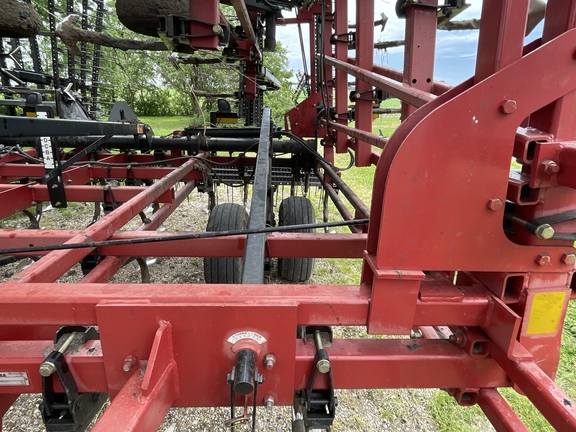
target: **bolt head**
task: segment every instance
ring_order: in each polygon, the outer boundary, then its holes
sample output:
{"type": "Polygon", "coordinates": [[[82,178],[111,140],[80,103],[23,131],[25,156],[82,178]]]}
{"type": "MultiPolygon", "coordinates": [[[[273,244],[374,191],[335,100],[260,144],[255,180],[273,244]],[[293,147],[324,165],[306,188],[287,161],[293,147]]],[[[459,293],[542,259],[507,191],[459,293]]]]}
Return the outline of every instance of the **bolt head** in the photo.
{"type": "Polygon", "coordinates": [[[553,227],[548,224],[545,224],[538,226],[535,233],[538,238],[545,239],[549,239],[553,237],[555,233],[553,227]]]}
{"type": "Polygon", "coordinates": [[[456,343],[458,346],[463,347],[465,344],[466,340],[465,336],[461,331],[457,331],[457,332],[449,336],[449,340],[450,340],[456,343]]]}
{"type": "Polygon", "coordinates": [[[132,355],[129,355],[124,359],[123,366],[122,368],[124,372],[128,372],[136,365],[137,361],[136,357],[132,355]]]}
{"type": "Polygon", "coordinates": [[[49,362],[43,362],[40,367],[39,370],[40,375],[44,377],[48,377],[52,375],[56,370],[56,368],[54,364],[49,362]]]}
{"type": "Polygon", "coordinates": [[[317,366],[317,370],[321,373],[324,374],[329,372],[331,367],[330,361],[325,359],[320,359],[322,360],[319,360],[316,366],[317,366]]]}
{"type": "Polygon", "coordinates": [[[500,109],[502,113],[507,114],[511,114],[517,110],[517,102],[514,100],[509,99],[511,100],[506,100],[500,105],[500,109]]]}
{"type": "Polygon", "coordinates": [[[275,400],[273,396],[269,394],[267,394],[264,398],[264,406],[269,410],[274,406],[275,400]]]}
{"type": "Polygon", "coordinates": [[[551,263],[551,259],[549,255],[546,253],[543,253],[539,254],[536,260],[536,263],[541,266],[545,266],[551,263]]]}
{"type": "Polygon", "coordinates": [[[489,200],[487,204],[488,209],[493,210],[491,211],[496,211],[500,210],[503,206],[503,202],[501,199],[497,198],[493,198],[489,200]]]}
{"type": "Polygon", "coordinates": [[[561,259],[564,264],[569,265],[574,265],[576,262],[576,254],[572,253],[566,253],[564,254],[563,254],[561,259]]]}
{"type": "Polygon", "coordinates": [[[275,364],[276,360],[275,355],[271,353],[267,353],[264,359],[264,362],[267,369],[268,370],[272,370],[275,364]]]}
{"type": "Polygon", "coordinates": [[[214,34],[219,35],[219,36],[222,35],[223,31],[222,27],[220,25],[216,24],[217,25],[214,25],[212,29],[214,34]]]}
{"type": "Polygon", "coordinates": [[[555,161],[549,160],[543,160],[539,166],[539,168],[544,172],[550,174],[554,174],[559,172],[560,168],[560,167],[555,161]]]}

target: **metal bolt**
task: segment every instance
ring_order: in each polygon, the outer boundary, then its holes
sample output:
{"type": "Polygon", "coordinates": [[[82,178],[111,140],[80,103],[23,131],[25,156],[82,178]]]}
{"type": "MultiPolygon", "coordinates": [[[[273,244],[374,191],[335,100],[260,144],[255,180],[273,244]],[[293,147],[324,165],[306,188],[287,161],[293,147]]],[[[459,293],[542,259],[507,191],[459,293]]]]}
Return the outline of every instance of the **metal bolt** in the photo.
{"type": "Polygon", "coordinates": [[[323,348],[323,346],[320,333],[317,329],[314,334],[315,341],[317,349],[318,350],[324,349],[323,348]]]}
{"type": "Polygon", "coordinates": [[[276,360],[275,354],[269,353],[265,355],[264,362],[267,369],[268,370],[272,370],[275,364],[276,360]]]}
{"type": "Polygon", "coordinates": [[[564,264],[569,265],[574,265],[576,262],[576,254],[572,253],[564,253],[562,256],[561,260],[564,264]]]}
{"type": "Polygon", "coordinates": [[[536,263],[541,266],[543,266],[547,265],[551,263],[551,259],[549,255],[546,253],[542,253],[540,254],[539,254],[536,260],[536,263]]]}
{"type": "Polygon", "coordinates": [[[32,201],[31,204],[32,205],[36,205],[39,204],[35,201],[32,201]]]}
{"type": "Polygon", "coordinates": [[[30,184],[26,187],[29,189],[33,189],[34,185],[30,184]]]}
{"type": "MultiPolygon", "coordinates": [[[[316,365],[317,369],[320,373],[324,374],[330,371],[331,367],[331,362],[327,359],[320,359],[317,363],[316,365]]],[[[320,332],[317,329],[314,334],[317,350],[322,350],[323,348],[323,344],[322,344],[320,332]]]]}
{"type": "Polygon", "coordinates": [[[272,395],[268,394],[264,397],[264,405],[266,409],[271,410],[274,405],[275,401],[274,397],[272,395]]]}
{"type": "Polygon", "coordinates": [[[502,113],[506,114],[510,114],[516,111],[517,109],[517,102],[514,100],[505,100],[500,106],[500,109],[502,113]]]}
{"type": "Polygon", "coordinates": [[[53,189],[57,189],[59,187],[58,184],[53,184],[51,188],[53,189]]]}
{"type": "Polygon", "coordinates": [[[555,233],[555,231],[551,225],[547,224],[543,224],[539,226],[538,226],[535,231],[535,235],[539,238],[544,239],[549,239],[553,237],[555,233]]]}
{"type": "Polygon", "coordinates": [[[489,200],[487,204],[488,209],[493,210],[491,211],[496,211],[500,210],[503,206],[503,202],[501,199],[497,198],[493,198],[489,200]]]}
{"type": "Polygon", "coordinates": [[[220,36],[223,34],[223,30],[221,26],[217,24],[212,27],[212,29],[214,34],[220,36]]]}
{"type": "Polygon", "coordinates": [[[355,93],[354,95],[354,99],[355,97],[356,99],[361,97],[361,94],[359,93],[355,93]]]}
{"type": "Polygon", "coordinates": [[[540,163],[539,168],[543,171],[549,174],[554,174],[559,172],[560,168],[560,167],[555,161],[551,160],[545,160],[540,163]]]}
{"type": "Polygon", "coordinates": [[[72,183],[73,180],[69,178],[67,181],[68,183],[72,183]]]}
{"type": "Polygon", "coordinates": [[[60,202],[56,202],[54,205],[54,207],[60,207],[61,205],[61,203],[60,202]]]}
{"type": "Polygon", "coordinates": [[[123,366],[122,368],[124,372],[128,372],[136,365],[137,361],[136,357],[132,355],[129,355],[124,359],[123,366]]]}
{"type": "Polygon", "coordinates": [[[463,333],[459,331],[459,332],[456,333],[449,336],[449,340],[453,341],[454,342],[461,347],[465,345],[465,337],[463,333]]]}
{"type": "MultiPolygon", "coordinates": [[[[54,363],[50,361],[44,361],[39,368],[39,374],[44,377],[48,377],[56,371],[56,367],[54,363]]],[[[57,351],[63,354],[65,353],[69,346],[75,338],[77,333],[71,333],[67,335],[65,339],[60,347],[57,351]]]]}
{"type": "Polygon", "coordinates": [[[52,375],[56,370],[56,368],[54,364],[50,362],[43,362],[40,367],[39,370],[40,375],[44,377],[48,377],[52,375]]]}

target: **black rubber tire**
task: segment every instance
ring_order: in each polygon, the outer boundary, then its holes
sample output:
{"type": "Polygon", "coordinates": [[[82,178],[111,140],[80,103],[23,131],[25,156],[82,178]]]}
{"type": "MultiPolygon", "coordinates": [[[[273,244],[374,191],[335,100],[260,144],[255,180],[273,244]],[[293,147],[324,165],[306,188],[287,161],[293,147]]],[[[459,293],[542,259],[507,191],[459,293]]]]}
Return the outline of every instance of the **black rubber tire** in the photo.
{"type": "MultiPolygon", "coordinates": [[[[223,231],[247,229],[249,217],[244,206],[234,203],[224,203],[214,207],[210,215],[207,226],[206,231],[218,232],[223,231]]],[[[243,258],[204,258],[204,275],[206,283],[237,284],[241,282],[243,262],[243,258]]]]}
{"type": "MultiPolygon", "coordinates": [[[[312,204],[308,198],[302,197],[292,196],[282,200],[279,210],[279,225],[284,226],[315,223],[315,213],[312,204]]],[[[307,280],[311,277],[315,261],[315,258],[278,258],[278,264],[280,277],[291,282],[303,282],[307,280]]],[[[305,229],[291,232],[300,232],[311,233],[315,231],[314,229],[305,229]]]]}
{"type": "Polygon", "coordinates": [[[158,37],[158,33],[159,21],[158,16],[165,15],[173,15],[188,16],[189,12],[189,0],[116,0],[116,11],[119,21],[126,27],[134,32],[150,36],[158,37]]]}

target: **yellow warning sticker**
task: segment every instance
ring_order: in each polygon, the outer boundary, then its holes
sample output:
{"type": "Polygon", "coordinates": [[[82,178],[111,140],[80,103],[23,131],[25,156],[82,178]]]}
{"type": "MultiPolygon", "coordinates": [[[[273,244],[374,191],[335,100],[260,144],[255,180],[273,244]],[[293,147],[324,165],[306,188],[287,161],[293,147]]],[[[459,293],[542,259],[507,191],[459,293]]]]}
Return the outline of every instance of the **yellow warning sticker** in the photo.
{"type": "Polygon", "coordinates": [[[565,301],[566,296],[566,292],[551,292],[549,293],[538,293],[534,295],[527,328],[527,334],[531,335],[552,334],[557,332],[565,301]]]}

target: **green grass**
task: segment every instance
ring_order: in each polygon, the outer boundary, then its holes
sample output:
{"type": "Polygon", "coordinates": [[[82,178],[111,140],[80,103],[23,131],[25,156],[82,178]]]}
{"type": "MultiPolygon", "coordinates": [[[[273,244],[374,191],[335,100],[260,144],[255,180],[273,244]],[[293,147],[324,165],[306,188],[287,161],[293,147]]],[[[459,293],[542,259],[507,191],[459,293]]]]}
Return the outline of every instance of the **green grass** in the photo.
{"type": "Polygon", "coordinates": [[[144,116],[139,118],[140,121],[151,126],[155,135],[162,136],[170,134],[176,130],[180,130],[190,125],[191,121],[190,117],[183,116],[163,117],[148,117],[144,116]]]}

